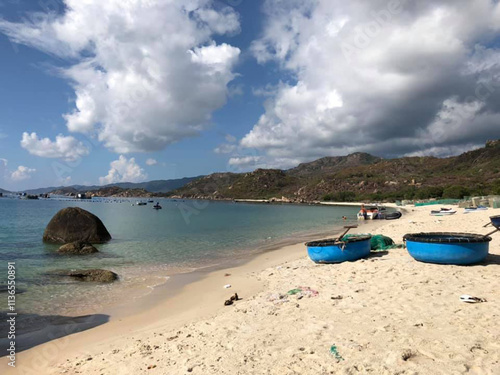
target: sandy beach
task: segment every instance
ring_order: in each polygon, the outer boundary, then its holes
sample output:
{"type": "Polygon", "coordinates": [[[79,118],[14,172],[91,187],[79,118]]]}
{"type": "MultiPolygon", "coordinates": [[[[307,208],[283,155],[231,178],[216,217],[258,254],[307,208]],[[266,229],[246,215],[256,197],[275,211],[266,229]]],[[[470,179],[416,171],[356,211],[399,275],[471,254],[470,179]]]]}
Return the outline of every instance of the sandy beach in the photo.
{"type": "MultiPolygon", "coordinates": [[[[355,262],[332,265],[316,265],[308,259],[302,243],[259,255],[241,266],[213,272],[183,287],[180,292],[154,304],[150,309],[127,317],[113,316],[108,324],[45,343],[18,354],[16,369],[8,369],[5,356],[0,363],[2,373],[25,374],[340,374],[500,374],[500,331],[498,327],[500,292],[498,288],[498,273],[500,269],[500,235],[493,235],[489,256],[483,264],[466,267],[420,263],[412,259],[404,248],[372,254],[369,258],[355,262]],[[473,304],[462,303],[459,298],[463,293],[483,298],[488,302],[473,304]],[[287,295],[287,291],[298,287],[308,287],[317,292],[303,295],[287,295]],[[242,299],[229,306],[224,306],[224,301],[236,292],[242,299]]],[[[454,216],[433,217],[429,215],[431,207],[405,207],[406,213],[400,220],[371,223],[360,227],[357,231],[387,235],[400,244],[405,233],[427,231],[448,231],[486,234],[492,228],[483,228],[489,216],[500,213],[498,209],[464,214],[462,209],[454,216]]],[[[154,293],[148,299],[161,295],[154,293]]]]}

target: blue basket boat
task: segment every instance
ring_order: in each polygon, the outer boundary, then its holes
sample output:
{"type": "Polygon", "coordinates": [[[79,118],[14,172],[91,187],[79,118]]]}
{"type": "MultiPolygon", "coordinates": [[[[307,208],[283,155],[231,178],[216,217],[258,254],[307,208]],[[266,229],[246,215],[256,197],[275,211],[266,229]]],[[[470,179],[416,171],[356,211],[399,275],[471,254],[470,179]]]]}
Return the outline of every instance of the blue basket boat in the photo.
{"type": "Polygon", "coordinates": [[[371,248],[370,242],[371,236],[367,235],[365,236],[359,236],[350,238],[345,241],[339,242],[338,239],[329,239],[310,242],[306,243],[309,258],[316,263],[326,264],[331,263],[339,263],[347,261],[355,261],[369,255],[371,248]]]}
{"type": "Polygon", "coordinates": [[[481,262],[487,257],[489,250],[489,243],[492,237],[475,234],[453,233],[417,233],[415,234],[405,234],[404,239],[408,252],[415,259],[422,262],[442,264],[467,265],[481,262]]]}
{"type": "Polygon", "coordinates": [[[500,228],[500,215],[496,215],[498,216],[491,216],[490,219],[493,226],[497,228],[500,228]]]}

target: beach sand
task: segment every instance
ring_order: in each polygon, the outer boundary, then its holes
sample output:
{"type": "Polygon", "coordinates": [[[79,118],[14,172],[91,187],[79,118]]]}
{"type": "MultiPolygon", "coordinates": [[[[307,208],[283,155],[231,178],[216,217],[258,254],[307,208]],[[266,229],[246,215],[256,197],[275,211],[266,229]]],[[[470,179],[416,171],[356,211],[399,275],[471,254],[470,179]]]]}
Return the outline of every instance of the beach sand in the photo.
{"type": "MultiPolygon", "coordinates": [[[[490,255],[485,263],[466,267],[420,263],[412,259],[405,249],[393,249],[356,262],[331,265],[316,265],[307,258],[304,244],[294,245],[260,255],[243,265],[230,269],[216,271],[184,287],[181,292],[140,313],[128,317],[112,319],[108,324],[46,343],[18,354],[16,370],[5,373],[41,374],[321,374],[500,374],[500,368],[500,292],[498,285],[500,266],[500,233],[490,243],[490,255]],[[288,296],[284,301],[276,298],[299,286],[312,288],[318,292],[318,296],[288,296]],[[487,299],[485,303],[465,304],[458,299],[463,293],[487,299]],[[242,299],[232,306],[222,305],[236,291],[242,299]],[[230,289],[223,289],[224,284],[232,284],[230,289]]],[[[492,229],[482,227],[491,215],[500,214],[500,209],[463,214],[461,210],[454,216],[433,217],[428,214],[433,207],[407,208],[403,219],[359,227],[358,231],[385,234],[401,244],[404,233],[427,231],[442,231],[486,233],[492,229]]],[[[0,369],[6,369],[6,358],[1,358],[0,369]]]]}

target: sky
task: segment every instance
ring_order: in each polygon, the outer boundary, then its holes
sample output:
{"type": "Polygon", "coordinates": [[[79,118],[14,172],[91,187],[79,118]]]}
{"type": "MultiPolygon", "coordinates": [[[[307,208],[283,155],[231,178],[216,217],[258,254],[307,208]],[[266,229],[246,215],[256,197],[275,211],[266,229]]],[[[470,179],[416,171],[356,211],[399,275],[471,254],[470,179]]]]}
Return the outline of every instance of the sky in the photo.
{"type": "Polygon", "coordinates": [[[0,0],[0,188],[11,190],[77,184],[101,184],[177,178],[227,171],[236,172],[264,168],[287,168],[322,157],[364,152],[384,157],[431,155],[445,157],[483,146],[487,139],[500,138],[500,3],[496,0],[368,0],[125,0],[42,0],[36,1],[0,0]]]}

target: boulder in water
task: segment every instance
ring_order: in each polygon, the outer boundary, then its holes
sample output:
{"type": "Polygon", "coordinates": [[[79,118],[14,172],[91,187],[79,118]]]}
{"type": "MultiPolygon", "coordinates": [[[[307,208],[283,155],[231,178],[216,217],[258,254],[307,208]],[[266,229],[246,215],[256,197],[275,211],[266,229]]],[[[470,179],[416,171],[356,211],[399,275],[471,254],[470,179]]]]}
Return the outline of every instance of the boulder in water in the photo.
{"type": "Polygon", "coordinates": [[[69,243],[62,246],[58,249],[58,253],[64,254],[79,255],[84,255],[96,253],[98,252],[98,250],[88,242],[82,241],[74,241],[76,242],[69,243]]]}
{"type": "Polygon", "coordinates": [[[77,207],[70,207],[60,210],[51,220],[45,230],[43,237],[43,242],[54,243],[60,243],[65,244],[77,241],[83,241],[91,243],[103,243],[110,240],[111,236],[102,222],[98,217],[87,211],[77,207]]]}

